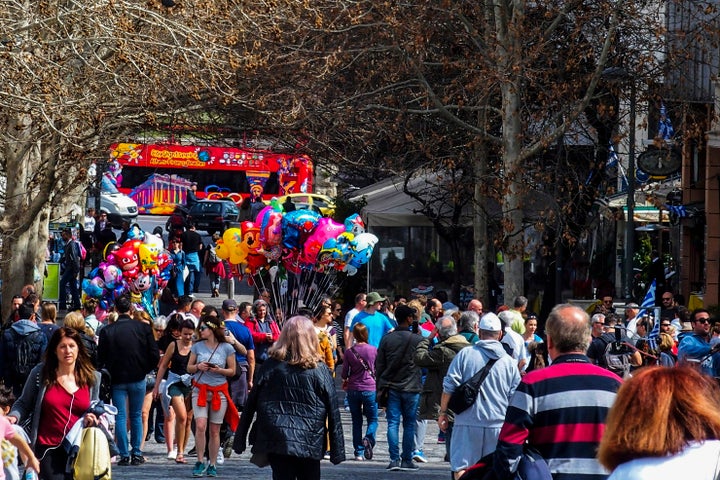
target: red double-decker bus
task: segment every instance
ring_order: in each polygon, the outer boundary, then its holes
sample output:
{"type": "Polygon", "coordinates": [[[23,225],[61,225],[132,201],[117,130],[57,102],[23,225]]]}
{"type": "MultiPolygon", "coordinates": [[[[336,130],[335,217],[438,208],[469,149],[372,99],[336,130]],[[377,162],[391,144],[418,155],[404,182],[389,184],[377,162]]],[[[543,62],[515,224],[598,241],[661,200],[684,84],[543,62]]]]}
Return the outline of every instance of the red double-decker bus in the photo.
{"type": "Polygon", "coordinates": [[[244,199],[252,195],[268,200],[273,197],[294,193],[312,193],[313,183],[313,164],[308,156],[242,148],[170,144],[117,143],[110,146],[110,159],[107,176],[119,190],[135,200],[140,213],[170,214],[177,204],[185,204],[187,193],[193,183],[197,185],[197,197],[213,199],[228,197],[240,205],[244,199]]]}

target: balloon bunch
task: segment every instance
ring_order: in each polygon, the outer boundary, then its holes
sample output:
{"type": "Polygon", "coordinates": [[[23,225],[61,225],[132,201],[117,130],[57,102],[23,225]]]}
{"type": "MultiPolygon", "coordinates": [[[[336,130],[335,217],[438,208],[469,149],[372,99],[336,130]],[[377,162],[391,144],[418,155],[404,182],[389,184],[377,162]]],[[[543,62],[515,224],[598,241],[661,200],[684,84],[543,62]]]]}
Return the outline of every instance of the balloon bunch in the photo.
{"type": "MultiPolygon", "coordinates": [[[[341,224],[314,211],[303,209],[286,212],[275,197],[271,203],[259,212],[254,222],[250,221],[242,222],[239,228],[228,228],[216,245],[216,253],[218,257],[229,262],[232,267],[232,274],[239,278],[247,278],[248,283],[264,282],[263,273],[267,273],[278,298],[288,291],[288,276],[294,277],[292,288],[311,291],[318,301],[321,293],[328,291],[334,283],[335,275],[341,272],[353,276],[360,267],[368,262],[378,241],[376,236],[366,232],[363,221],[358,214],[353,214],[341,224]],[[332,276],[332,280],[318,279],[318,275],[332,276]]],[[[315,302],[306,298],[302,303],[306,306],[312,306],[315,302]]]]}
{"type": "Polygon", "coordinates": [[[314,211],[302,209],[284,213],[282,206],[274,198],[269,205],[258,213],[255,222],[247,221],[241,223],[240,227],[228,228],[216,245],[216,255],[236,267],[236,274],[241,279],[245,274],[256,275],[261,269],[279,266],[292,273],[298,273],[302,270],[314,270],[325,272],[332,269],[354,275],[359,267],[368,262],[378,240],[376,236],[366,232],[361,218],[357,213],[350,216],[341,224],[314,211]]]}
{"type": "Polygon", "coordinates": [[[99,299],[100,315],[112,308],[117,298],[129,292],[131,300],[137,307],[146,311],[152,315],[156,314],[154,302],[157,292],[166,286],[172,272],[172,261],[169,252],[164,249],[162,237],[144,232],[138,226],[134,226],[127,232],[127,239],[124,243],[110,242],[103,253],[103,260],[82,282],[83,296],[99,299]]]}

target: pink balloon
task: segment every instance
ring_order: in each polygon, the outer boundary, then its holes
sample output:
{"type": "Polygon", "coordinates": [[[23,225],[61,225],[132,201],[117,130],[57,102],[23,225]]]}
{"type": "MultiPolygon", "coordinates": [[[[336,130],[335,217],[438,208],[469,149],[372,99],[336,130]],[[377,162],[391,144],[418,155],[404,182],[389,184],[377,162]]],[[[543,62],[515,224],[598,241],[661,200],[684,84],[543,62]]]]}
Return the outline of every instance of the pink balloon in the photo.
{"type": "Polygon", "coordinates": [[[345,231],[345,226],[327,217],[323,217],[318,220],[318,224],[314,230],[305,241],[303,245],[303,251],[299,261],[303,264],[307,264],[314,265],[317,259],[318,254],[327,240],[336,237],[345,231]]]}

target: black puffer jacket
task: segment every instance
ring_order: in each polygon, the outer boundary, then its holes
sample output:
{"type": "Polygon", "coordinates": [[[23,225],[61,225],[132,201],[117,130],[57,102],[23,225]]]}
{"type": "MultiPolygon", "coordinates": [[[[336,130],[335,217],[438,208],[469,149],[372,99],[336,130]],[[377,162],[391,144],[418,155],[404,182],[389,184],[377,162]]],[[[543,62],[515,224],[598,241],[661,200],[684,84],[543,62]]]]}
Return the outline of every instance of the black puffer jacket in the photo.
{"type": "Polygon", "coordinates": [[[233,447],[236,453],[244,453],[248,431],[256,412],[257,418],[251,428],[249,441],[252,446],[252,453],[270,453],[321,460],[325,452],[326,418],[329,432],[331,463],[337,464],[345,460],[343,432],[335,387],[330,370],[322,363],[316,368],[308,370],[269,358],[255,375],[254,384],[242,413],[240,425],[236,433],[233,447]]]}

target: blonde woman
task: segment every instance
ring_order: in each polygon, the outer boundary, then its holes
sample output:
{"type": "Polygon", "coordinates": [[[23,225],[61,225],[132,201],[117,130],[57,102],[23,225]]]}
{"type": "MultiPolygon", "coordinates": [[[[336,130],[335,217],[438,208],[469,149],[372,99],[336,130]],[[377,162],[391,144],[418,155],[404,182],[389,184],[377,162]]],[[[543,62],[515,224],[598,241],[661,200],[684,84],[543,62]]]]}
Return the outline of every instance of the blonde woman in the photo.
{"type": "Polygon", "coordinates": [[[49,340],[54,332],[60,327],[56,324],[57,314],[57,308],[55,304],[50,302],[43,302],[41,309],[41,320],[38,324],[38,326],[43,332],[49,340]]]}
{"type": "Polygon", "coordinates": [[[334,382],[329,370],[322,364],[318,351],[318,337],[312,321],[304,316],[295,316],[286,321],[277,341],[268,351],[269,359],[261,365],[257,373],[236,434],[233,449],[239,453],[245,452],[248,433],[255,417],[252,452],[254,456],[267,458],[272,469],[274,480],[296,479],[301,471],[304,479],[313,480],[320,479],[320,462],[326,452],[324,435],[317,435],[327,428],[330,441],[330,462],[337,464],[345,460],[343,433],[334,382]],[[286,405],[294,405],[291,410],[286,405]]]}

